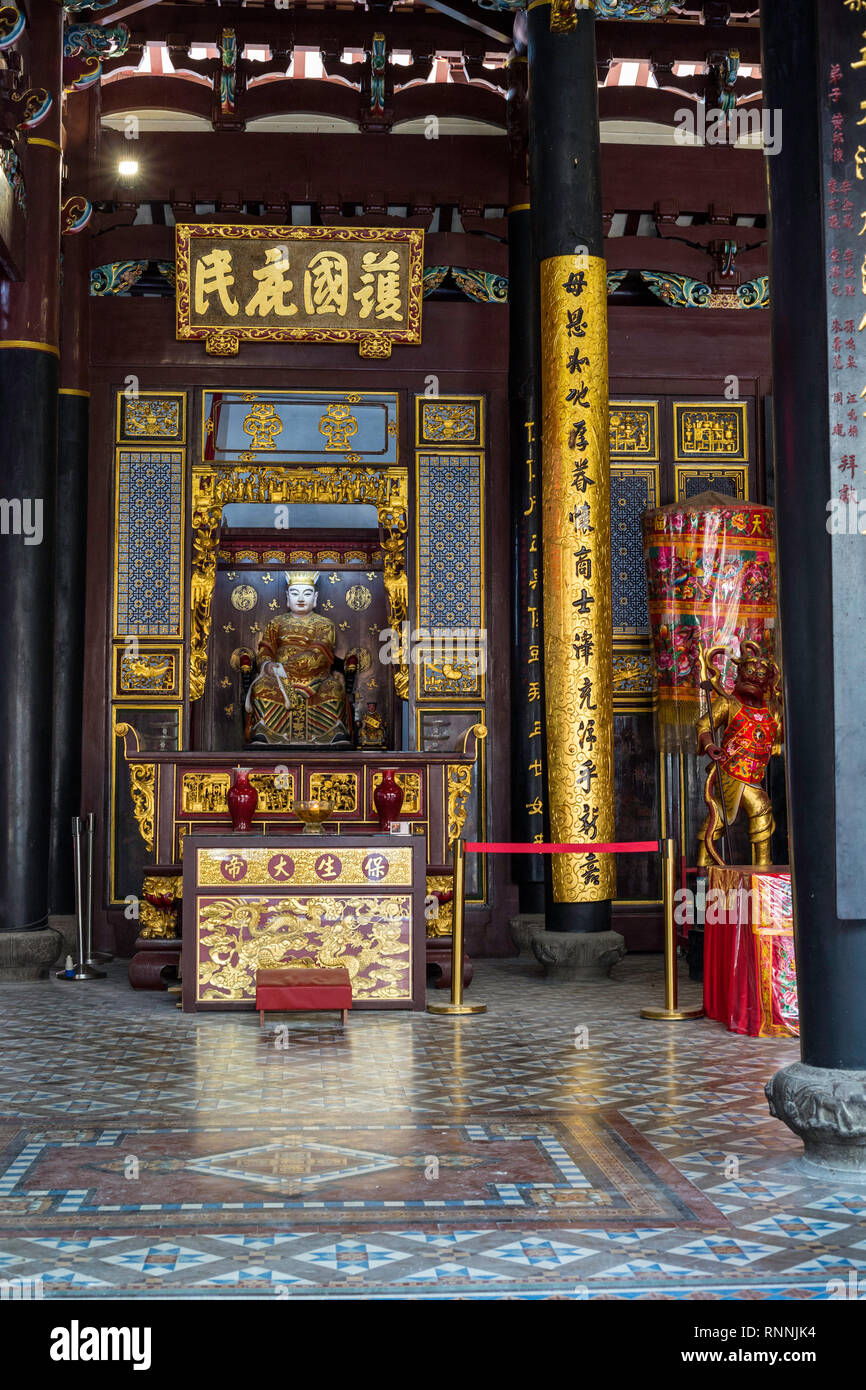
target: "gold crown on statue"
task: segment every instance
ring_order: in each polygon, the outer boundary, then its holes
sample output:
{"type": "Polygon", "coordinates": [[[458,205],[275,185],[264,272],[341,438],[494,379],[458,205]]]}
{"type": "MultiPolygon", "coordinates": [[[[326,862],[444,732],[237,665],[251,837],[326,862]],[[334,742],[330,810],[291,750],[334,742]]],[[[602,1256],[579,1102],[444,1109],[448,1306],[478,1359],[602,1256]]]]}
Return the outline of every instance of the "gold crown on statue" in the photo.
{"type": "Polygon", "coordinates": [[[286,578],[287,588],[296,585],[307,585],[316,587],[319,576],[319,572],[315,571],[302,571],[297,570],[288,572],[286,578]]]}

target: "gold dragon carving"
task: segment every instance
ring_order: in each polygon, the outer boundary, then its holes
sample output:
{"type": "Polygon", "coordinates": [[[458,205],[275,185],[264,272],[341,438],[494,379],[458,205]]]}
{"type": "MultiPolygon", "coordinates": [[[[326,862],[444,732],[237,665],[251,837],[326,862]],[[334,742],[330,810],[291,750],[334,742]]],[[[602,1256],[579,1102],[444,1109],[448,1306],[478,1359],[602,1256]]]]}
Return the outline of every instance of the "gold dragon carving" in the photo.
{"type": "Polygon", "coordinates": [[[403,896],[372,898],[366,895],[345,897],[287,898],[282,900],[225,898],[201,906],[197,931],[206,956],[199,967],[198,994],[201,999],[241,999],[254,998],[256,970],[295,964],[290,953],[299,951],[320,966],[344,966],[349,972],[355,998],[398,999],[412,994],[409,967],[410,945],[401,938],[411,911],[411,898],[403,896]]]}

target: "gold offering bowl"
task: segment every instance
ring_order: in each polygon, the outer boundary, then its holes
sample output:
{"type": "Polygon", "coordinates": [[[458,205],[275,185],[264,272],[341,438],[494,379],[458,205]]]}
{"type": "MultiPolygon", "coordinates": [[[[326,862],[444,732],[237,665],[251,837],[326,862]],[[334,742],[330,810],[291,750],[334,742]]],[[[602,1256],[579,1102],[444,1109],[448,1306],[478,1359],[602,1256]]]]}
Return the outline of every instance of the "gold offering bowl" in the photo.
{"type": "Polygon", "coordinates": [[[299,819],[304,822],[304,834],[322,834],[324,823],[334,810],[333,802],[319,799],[305,801],[295,801],[293,808],[299,819]]]}

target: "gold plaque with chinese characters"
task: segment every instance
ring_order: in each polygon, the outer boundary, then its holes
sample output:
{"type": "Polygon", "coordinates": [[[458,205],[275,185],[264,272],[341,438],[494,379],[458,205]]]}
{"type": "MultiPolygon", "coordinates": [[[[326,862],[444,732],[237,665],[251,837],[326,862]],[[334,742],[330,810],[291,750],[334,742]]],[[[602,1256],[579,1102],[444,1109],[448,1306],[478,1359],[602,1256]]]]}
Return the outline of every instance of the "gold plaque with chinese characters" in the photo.
{"type": "Polygon", "coordinates": [[[334,884],[359,888],[372,884],[407,887],[412,885],[412,850],[407,848],[381,850],[374,846],[334,851],[292,847],[281,851],[271,847],[251,848],[235,851],[228,849],[198,849],[197,882],[199,886],[217,886],[229,884],[248,886],[289,885],[291,890],[334,884]]]}
{"type": "Polygon", "coordinates": [[[241,341],[359,342],[361,356],[389,357],[392,344],[420,344],[423,283],[423,230],[412,228],[358,228],[292,227],[203,223],[176,226],[176,338],[204,340],[208,354],[234,356],[241,341]]]}

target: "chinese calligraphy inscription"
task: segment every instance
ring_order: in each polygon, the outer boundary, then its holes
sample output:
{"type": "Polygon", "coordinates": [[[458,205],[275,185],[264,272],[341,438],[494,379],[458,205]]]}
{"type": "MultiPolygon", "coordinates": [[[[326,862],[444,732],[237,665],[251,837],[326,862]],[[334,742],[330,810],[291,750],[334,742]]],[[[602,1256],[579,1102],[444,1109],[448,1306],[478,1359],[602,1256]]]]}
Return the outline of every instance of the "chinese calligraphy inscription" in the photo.
{"type": "MultiPolygon", "coordinates": [[[[541,266],[541,297],[547,325],[542,348],[543,425],[542,530],[544,537],[544,669],[551,840],[561,843],[614,841],[609,483],[609,411],[607,389],[606,273],[603,259],[589,256],[564,256],[547,259],[541,266]]],[[[553,856],[553,896],[556,902],[594,902],[614,897],[615,871],[611,855],[587,854],[553,856]]]]}

